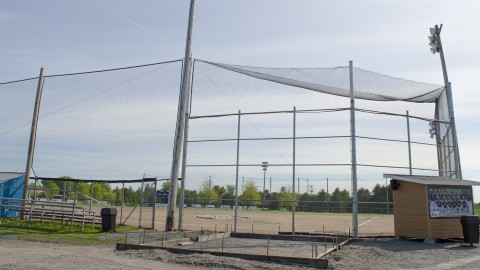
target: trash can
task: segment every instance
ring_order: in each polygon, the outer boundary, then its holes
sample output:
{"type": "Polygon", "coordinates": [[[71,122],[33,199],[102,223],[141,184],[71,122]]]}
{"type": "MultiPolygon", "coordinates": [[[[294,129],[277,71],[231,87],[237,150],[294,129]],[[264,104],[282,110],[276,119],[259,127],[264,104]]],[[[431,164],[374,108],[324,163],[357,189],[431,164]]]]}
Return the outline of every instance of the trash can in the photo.
{"type": "Polygon", "coordinates": [[[102,224],[102,232],[115,231],[116,219],[117,213],[117,209],[115,208],[102,208],[101,210],[102,224]]]}
{"type": "Polygon", "coordinates": [[[466,243],[470,243],[472,247],[474,243],[479,243],[479,229],[480,219],[478,216],[474,215],[469,215],[467,216],[461,216],[460,221],[462,225],[463,235],[465,244],[466,243]]]}

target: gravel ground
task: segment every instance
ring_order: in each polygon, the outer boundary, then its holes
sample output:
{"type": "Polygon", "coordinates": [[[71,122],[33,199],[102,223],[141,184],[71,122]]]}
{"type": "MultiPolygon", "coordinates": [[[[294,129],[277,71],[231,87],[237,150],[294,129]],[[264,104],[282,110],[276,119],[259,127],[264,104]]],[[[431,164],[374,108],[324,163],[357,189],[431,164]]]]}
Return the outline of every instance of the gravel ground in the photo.
{"type": "Polygon", "coordinates": [[[332,269],[480,269],[480,248],[476,247],[473,248],[460,242],[455,242],[436,244],[424,244],[423,242],[389,239],[372,240],[354,242],[344,247],[339,251],[330,255],[329,260],[332,269]]]}
{"type": "MultiPolygon", "coordinates": [[[[290,266],[271,263],[251,261],[233,258],[220,257],[204,254],[185,255],[173,254],[163,250],[123,251],[116,251],[110,246],[75,246],[16,240],[8,238],[0,239],[0,269],[51,269],[55,270],[72,269],[166,269],[187,270],[227,269],[248,270],[252,269],[269,270],[312,269],[306,267],[290,266]]],[[[472,248],[459,242],[454,242],[438,244],[425,244],[421,242],[389,239],[355,241],[339,250],[328,257],[332,269],[445,269],[480,269],[480,248],[476,247],[472,248]]]]}
{"type": "Polygon", "coordinates": [[[213,269],[224,269],[247,270],[293,270],[297,269],[312,270],[313,268],[297,266],[293,266],[264,262],[250,261],[242,259],[214,256],[206,254],[197,254],[185,255],[175,254],[162,250],[129,250],[122,252],[122,256],[133,258],[142,258],[142,259],[158,261],[166,263],[170,263],[213,269]]]}

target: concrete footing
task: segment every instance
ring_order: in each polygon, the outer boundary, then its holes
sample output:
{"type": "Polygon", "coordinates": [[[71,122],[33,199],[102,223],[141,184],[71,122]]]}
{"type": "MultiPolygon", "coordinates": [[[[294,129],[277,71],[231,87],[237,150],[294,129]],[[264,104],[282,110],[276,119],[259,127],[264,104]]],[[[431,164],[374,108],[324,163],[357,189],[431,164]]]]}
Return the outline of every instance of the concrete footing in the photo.
{"type": "Polygon", "coordinates": [[[324,259],[308,258],[288,257],[282,256],[274,256],[251,254],[247,254],[224,252],[212,251],[196,250],[192,250],[183,248],[165,247],[154,246],[137,244],[133,244],[117,243],[116,249],[122,251],[130,249],[143,250],[149,250],[160,249],[168,251],[173,253],[186,254],[209,254],[217,256],[223,256],[232,257],[250,260],[263,261],[267,261],[284,264],[291,264],[307,266],[322,269],[328,269],[328,260],[324,259]]]}

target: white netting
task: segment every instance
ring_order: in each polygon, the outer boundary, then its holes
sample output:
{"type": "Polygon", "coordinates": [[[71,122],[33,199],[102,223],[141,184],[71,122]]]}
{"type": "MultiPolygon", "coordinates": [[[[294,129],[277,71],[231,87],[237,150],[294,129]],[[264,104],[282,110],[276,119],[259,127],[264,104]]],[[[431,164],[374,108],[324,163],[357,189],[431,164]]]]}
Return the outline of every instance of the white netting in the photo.
{"type": "MultiPolygon", "coordinates": [[[[349,71],[348,67],[325,68],[275,68],[253,67],[213,63],[209,63],[218,67],[240,73],[260,79],[312,90],[333,95],[348,97],[350,95],[349,82],[349,71]]],[[[354,68],[354,85],[356,98],[363,99],[381,101],[399,101],[418,102],[422,103],[429,102],[434,102],[445,88],[439,85],[429,84],[396,78],[364,70],[358,68],[354,68]]]]}
{"type": "Polygon", "coordinates": [[[15,172],[25,171],[28,148],[29,139],[33,114],[38,79],[34,78],[27,80],[9,83],[4,83],[0,84],[0,171],[15,172]]]}
{"type": "Polygon", "coordinates": [[[145,173],[166,177],[170,172],[172,151],[180,83],[182,61],[178,61],[117,70],[47,77],[45,79],[38,124],[37,140],[33,165],[37,175],[46,176],[60,176],[65,175],[86,179],[139,179],[145,173]]]}

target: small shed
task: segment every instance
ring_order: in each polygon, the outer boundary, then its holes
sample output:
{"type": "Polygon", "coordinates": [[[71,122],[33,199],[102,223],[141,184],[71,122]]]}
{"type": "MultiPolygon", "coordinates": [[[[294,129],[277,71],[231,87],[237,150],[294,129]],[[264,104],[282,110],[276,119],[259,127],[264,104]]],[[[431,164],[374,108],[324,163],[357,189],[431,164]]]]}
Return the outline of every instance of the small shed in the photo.
{"type": "Polygon", "coordinates": [[[18,201],[13,201],[10,199],[21,199],[23,198],[25,174],[24,173],[6,172],[0,172],[0,217],[17,217],[21,214],[15,208],[7,207],[14,205],[21,206],[21,203],[18,201]]]}
{"type": "Polygon", "coordinates": [[[426,239],[436,239],[459,238],[463,238],[462,227],[460,221],[461,216],[474,214],[474,207],[472,186],[480,186],[480,182],[435,176],[397,175],[385,174],[384,177],[389,178],[393,194],[394,224],[395,236],[400,237],[426,239]]]}

